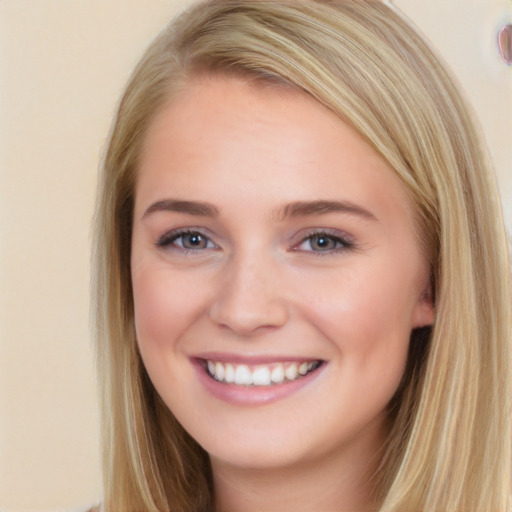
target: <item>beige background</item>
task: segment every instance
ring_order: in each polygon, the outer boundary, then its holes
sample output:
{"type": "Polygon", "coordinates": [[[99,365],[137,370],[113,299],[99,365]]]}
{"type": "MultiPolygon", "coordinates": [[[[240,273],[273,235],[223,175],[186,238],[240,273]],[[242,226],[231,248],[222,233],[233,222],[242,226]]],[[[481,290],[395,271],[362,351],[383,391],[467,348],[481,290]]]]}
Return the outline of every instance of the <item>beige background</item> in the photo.
{"type": "MultiPolygon", "coordinates": [[[[89,228],[93,205],[97,166],[117,99],[132,67],[151,38],[186,1],[153,0],[0,0],[0,509],[23,511],[70,509],[95,502],[100,496],[94,381],[88,327],[88,282],[89,228]]],[[[481,118],[498,171],[508,224],[512,227],[512,71],[499,60],[496,48],[496,33],[501,24],[512,21],[511,0],[395,0],[431,38],[457,73],[481,118]]]]}

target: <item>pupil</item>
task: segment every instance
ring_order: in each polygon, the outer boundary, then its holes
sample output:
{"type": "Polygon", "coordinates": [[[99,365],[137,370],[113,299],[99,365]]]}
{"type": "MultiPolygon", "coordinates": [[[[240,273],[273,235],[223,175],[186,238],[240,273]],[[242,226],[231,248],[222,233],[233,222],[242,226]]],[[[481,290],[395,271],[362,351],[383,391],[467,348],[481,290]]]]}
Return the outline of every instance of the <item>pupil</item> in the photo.
{"type": "Polygon", "coordinates": [[[185,247],[187,244],[189,247],[193,247],[198,248],[196,247],[201,247],[204,245],[202,236],[198,234],[190,234],[185,238],[184,243],[185,247]]]}
{"type": "Polygon", "coordinates": [[[319,236],[314,239],[314,247],[315,245],[317,249],[319,249],[323,250],[331,248],[332,242],[330,238],[322,236],[319,236]]]}

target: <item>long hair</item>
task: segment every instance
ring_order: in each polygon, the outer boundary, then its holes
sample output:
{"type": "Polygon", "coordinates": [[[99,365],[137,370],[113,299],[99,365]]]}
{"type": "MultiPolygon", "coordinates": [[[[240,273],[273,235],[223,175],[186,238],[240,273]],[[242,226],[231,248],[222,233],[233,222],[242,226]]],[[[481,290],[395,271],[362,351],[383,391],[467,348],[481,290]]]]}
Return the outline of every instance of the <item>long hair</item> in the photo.
{"type": "Polygon", "coordinates": [[[348,123],[385,159],[404,184],[415,206],[418,240],[430,260],[435,299],[435,322],[431,329],[412,334],[408,366],[400,387],[389,408],[391,427],[375,482],[376,510],[383,512],[510,512],[511,440],[510,273],[506,236],[490,161],[478,127],[455,82],[433,51],[403,16],[379,0],[209,0],[191,8],[175,20],[150,46],[132,75],[118,108],[102,167],[95,220],[93,295],[101,403],[105,512],[199,512],[213,509],[213,485],[208,455],[180,426],[150,383],[137,350],[130,272],[130,249],[135,181],[142,140],[155,113],[181,88],[203,74],[237,75],[264,85],[277,83],[305,91],[348,123]]]}

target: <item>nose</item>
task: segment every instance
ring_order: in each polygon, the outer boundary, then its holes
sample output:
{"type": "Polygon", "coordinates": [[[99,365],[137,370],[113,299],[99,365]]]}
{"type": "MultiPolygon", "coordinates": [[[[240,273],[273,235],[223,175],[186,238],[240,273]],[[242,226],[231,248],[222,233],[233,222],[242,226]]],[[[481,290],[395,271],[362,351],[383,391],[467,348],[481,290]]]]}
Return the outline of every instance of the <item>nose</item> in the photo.
{"type": "Polygon", "coordinates": [[[266,330],[278,328],[284,325],[288,319],[288,309],[284,294],[283,283],[279,276],[279,271],[276,264],[268,260],[252,256],[247,258],[239,257],[227,264],[219,286],[219,290],[210,308],[210,319],[219,325],[229,329],[237,335],[246,337],[260,333],[266,330]]]}

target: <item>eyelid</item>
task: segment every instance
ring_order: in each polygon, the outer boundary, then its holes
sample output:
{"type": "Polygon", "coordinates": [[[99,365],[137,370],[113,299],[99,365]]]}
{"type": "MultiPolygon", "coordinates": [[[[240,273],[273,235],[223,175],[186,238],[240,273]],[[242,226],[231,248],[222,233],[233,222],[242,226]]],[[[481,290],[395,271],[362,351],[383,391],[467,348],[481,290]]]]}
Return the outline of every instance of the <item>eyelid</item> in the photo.
{"type": "Polygon", "coordinates": [[[208,250],[217,249],[220,247],[212,240],[212,236],[207,233],[203,228],[187,227],[185,228],[177,228],[166,232],[155,240],[155,244],[158,248],[165,249],[171,248],[186,253],[199,253],[208,250]],[[189,235],[192,234],[196,234],[201,236],[215,247],[211,247],[192,249],[173,245],[173,242],[185,235],[189,235]]]}
{"type": "Polygon", "coordinates": [[[313,228],[301,233],[297,236],[297,241],[293,243],[292,250],[298,252],[310,253],[316,256],[327,256],[357,249],[354,238],[346,232],[337,230],[330,228],[313,228]],[[322,251],[307,250],[303,250],[299,248],[303,243],[316,236],[324,236],[338,242],[341,246],[334,249],[322,251]]]}
{"type": "MultiPolygon", "coordinates": [[[[326,256],[358,249],[352,236],[344,231],[330,228],[312,228],[303,230],[294,236],[290,249],[294,252],[310,253],[316,256],[326,256]],[[307,241],[316,236],[323,236],[337,242],[339,246],[332,249],[320,250],[309,250],[301,249],[300,246],[307,241]]],[[[219,245],[213,240],[213,236],[206,229],[192,226],[188,227],[177,228],[167,231],[156,239],[155,244],[159,249],[166,250],[174,250],[185,254],[190,253],[201,253],[220,249],[219,245]],[[197,234],[207,240],[207,247],[202,248],[191,248],[181,247],[172,243],[186,234],[197,234]],[[210,244],[214,247],[208,247],[210,244]]]]}

